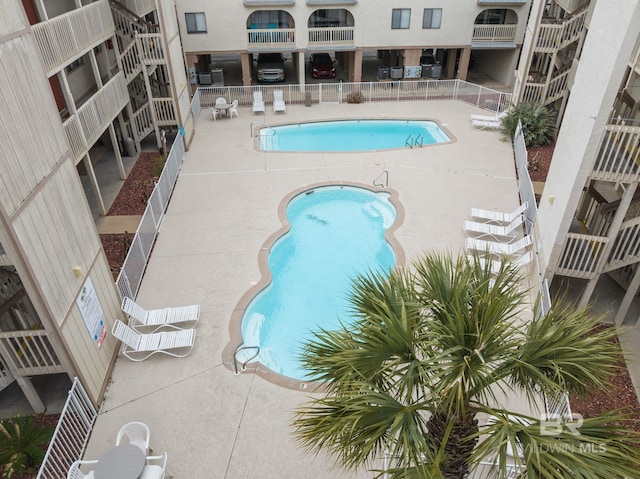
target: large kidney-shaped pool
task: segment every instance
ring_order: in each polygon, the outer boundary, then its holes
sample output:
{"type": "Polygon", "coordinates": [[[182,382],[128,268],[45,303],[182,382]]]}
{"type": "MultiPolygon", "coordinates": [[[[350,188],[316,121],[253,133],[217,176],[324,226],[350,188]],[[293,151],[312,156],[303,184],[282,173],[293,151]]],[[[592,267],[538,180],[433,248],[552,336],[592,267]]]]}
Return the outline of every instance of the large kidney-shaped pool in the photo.
{"type": "Polygon", "coordinates": [[[395,267],[396,255],[385,234],[396,220],[397,212],[388,192],[377,192],[363,187],[328,185],[301,192],[287,203],[286,214],[290,227],[285,234],[278,237],[269,249],[268,262],[270,281],[248,303],[242,317],[241,327],[242,341],[246,349],[235,354],[239,362],[251,359],[259,362],[273,372],[291,379],[305,381],[305,373],[299,364],[300,346],[311,337],[311,331],[337,329],[340,322],[350,323],[348,292],[351,282],[357,275],[372,270],[387,272],[395,267]]]}
{"type": "Polygon", "coordinates": [[[295,152],[344,152],[373,151],[404,148],[411,148],[449,142],[452,140],[435,121],[427,120],[347,120],[312,122],[260,128],[259,133],[259,148],[264,151],[295,152]]]}

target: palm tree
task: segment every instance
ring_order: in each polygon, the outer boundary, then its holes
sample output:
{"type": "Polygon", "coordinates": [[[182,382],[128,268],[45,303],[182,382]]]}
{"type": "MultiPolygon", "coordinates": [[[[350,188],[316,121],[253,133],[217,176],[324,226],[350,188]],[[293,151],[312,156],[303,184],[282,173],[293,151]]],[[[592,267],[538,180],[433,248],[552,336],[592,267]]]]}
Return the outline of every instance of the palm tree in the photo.
{"type": "Polygon", "coordinates": [[[326,394],[297,411],[293,423],[297,439],[310,452],[328,451],[344,469],[372,468],[382,456],[393,458],[391,466],[376,471],[390,478],[465,478],[475,465],[491,456],[502,475],[507,471],[507,447],[521,450],[527,478],[635,478],[640,457],[639,435],[618,425],[623,414],[612,414],[576,422],[567,417],[549,422],[502,409],[499,397],[518,394],[527,398],[531,404],[539,404],[542,393],[555,397],[570,389],[581,393],[592,387],[602,387],[615,371],[617,359],[609,340],[615,335],[613,328],[590,332],[597,321],[584,310],[556,307],[535,321],[523,321],[521,313],[528,308],[529,292],[522,290],[518,272],[506,261],[496,275],[480,260],[428,252],[409,269],[397,269],[389,275],[369,273],[356,279],[350,291],[354,322],[337,331],[320,331],[303,349],[302,360],[311,377],[326,384],[326,394]],[[478,418],[494,418],[488,427],[480,427],[478,418]]]}

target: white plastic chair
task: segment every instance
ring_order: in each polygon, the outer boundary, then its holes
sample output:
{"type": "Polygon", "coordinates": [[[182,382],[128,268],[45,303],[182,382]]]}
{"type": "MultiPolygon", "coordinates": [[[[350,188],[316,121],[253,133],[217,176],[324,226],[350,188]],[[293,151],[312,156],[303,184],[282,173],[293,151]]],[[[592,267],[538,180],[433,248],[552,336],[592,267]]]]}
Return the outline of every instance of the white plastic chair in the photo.
{"type": "Polygon", "coordinates": [[[512,242],[517,236],[517,228],[523,224],[525,219],[524,215],[520,215],[510,223],[504,226],[500,225],[470,221],[465,221],[463,226],[466,233],[480,238],[485,237],[492,237],[496,241],[504,242],[501,238],[508,238],[506,242],[512,242]]]}
{"type": "Polygon", "coordinates": [[[176,357],[186,357],[192,350],[195,340],[195,329],[180,329],[171,325],[165,325],[150,333],[141,333],[125,324],[119,320],[116,320],[112,329],[112,335],[123,342],[122,353],[123,355],[133,361],[142,361],[157,353],[161,353],[176,357]],[[158,332],[160,328],[172,328],[171,330],[158,332]]]}
{"type": "MultiPolygon", "coordinates": [[[[97,460],[76,460],[71,466],[67,474],[67,479],[94,479],[94,469],[98,462],[97,460]],[[86,474],[81,471],[82,466],[89,466],[91,470],[86,474]]],[[[89,467],[84,467],[85,471],[89,467]]]]}
{"type": "Polygon", "coordinates": [[[265,107],[262,95],[262,92],[258,90],[253,92],[253,113],[260,112],[265,113],[265,107]]]}
{"type": "Polygon", "coordinates": [[[142,450],[146,456],[148,454],[153,451],[150,446],[150,430],[146,424],[139,422],[130,422],[121,427],[117,434],[116,441],[116,446],[123,444],[129,444],[134,445],[142,450]]]}
{"type": "Polygon", "coordinates": [[[239,102],[236,98],[235,100],[233,100],[232,104],[228,111],[229,111],[229,117],[232,118],[235,113],[235,116],[239,118],[238,109],[237,110],[239,102]]]}
{"type": "Polygon", "coordinates": [[[492,241],[487,241],[475,238],[466,238],[466,248],[469,250],[475,250],[479,252],[485,252],[496,255],[509,255],[513,256],[532,244],[532,237],[528,235],[513,243],[504,243],[492,241]]]}
{"type": "Polygon", "coordinates": [[[214,107],[219,105],[226,106],[227,104],[227,103],[226,99],[222,97],[218,97],[215,102],[214,107]]]}
{"type": "Polygon", "coordinates": [[[211,110],[213,120],[216,121],[219,116],[220,116],[220,111],[217,109],[212,107],[211,110]]]}
{"type": "Polygon", "coordinates": [[[470,213],[470,217],[483,219],[485,223],[510,223],[526,211],[528,207],[528,203],[526,201],[512,212],[508,213],[490,210],[475,208],[471,208],[470,213]]]}
{"type": "Polygon", "coordinates": [[[275,90],[273,93],[274,100],[273,103],[273,111],[276,112],[286,112],[286,106],[283,97],[283,91],[281,90],[275,90]]]}
{"type": "Polygon", "coordinates": [[[167,454],[166,452],[161,455],[153,456],[146,456],[146,464],[139,478],[140,479],[163,479],[167,476],[172,477],[174,476],[167,470],[167,454]]]}
{"type": "Polygon", "coordinates": [[[129,317],[133,321],[145,326],[157,326],[167,324],[171,324],[193,322],[195,327],[199,319],[200,309],[200,305],[192,305],[177,307],[170,307],[157,309],[147,310],[143,308],[130,298],[125,297],[121,304],[121,308],[129,317]]]}

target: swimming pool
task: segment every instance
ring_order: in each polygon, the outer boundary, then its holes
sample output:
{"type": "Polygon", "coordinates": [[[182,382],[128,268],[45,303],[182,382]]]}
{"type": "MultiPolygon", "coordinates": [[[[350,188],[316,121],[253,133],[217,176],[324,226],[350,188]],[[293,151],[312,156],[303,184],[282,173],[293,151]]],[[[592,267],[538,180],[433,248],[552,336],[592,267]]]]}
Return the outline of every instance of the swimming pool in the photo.
{"type": "Polygon", "coordinates": [[[236,359],[241,362],[250,359],[259,347],[259,355],[254,359],[273,372],[290,379],[304,381],[305,373],[298,361],[301,345],[312,337],[311,332],[320,329],[337,329],[340,322],[350,322],[348,291],[352,278],[369,270],[388,271],[395,267],[397,258],[395,241],[393,247],[387,239],[389,232],[395,225],[398,213],[389,192],[377,192],[364,187],[347,185],[327,185],[307,190],[293,196],[286,206],[286,217],[289,224],[288,232],[279,235],[268,249],[268,284],[262,286],[246,304],[240,326],[243,346],[250,347],[237,354],[236,359]]]}
{"type": "Polygon", "coordinates": [[[286,152],[342,152],[373,151],[424,146],[450,142],[451,139],[436,122],[429,120],[348,120],[313,122],[260,128],[259,139],[260,150],[286,152]]]}

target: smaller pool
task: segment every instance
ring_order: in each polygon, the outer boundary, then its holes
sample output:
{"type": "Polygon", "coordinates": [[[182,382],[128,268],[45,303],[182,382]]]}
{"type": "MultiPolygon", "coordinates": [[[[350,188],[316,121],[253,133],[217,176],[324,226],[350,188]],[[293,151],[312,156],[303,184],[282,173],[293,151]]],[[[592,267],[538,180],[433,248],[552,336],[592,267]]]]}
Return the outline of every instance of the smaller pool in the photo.
{"type": "Polygon", "coordinates": [[[349,120],[314,122],[261,128],[259,139],[260,149],[264,151],[297,152],[355,152],[384,150],[436,144],[450,142],[451,138],[440,128],[436,122],[427,120],[374,120],[349,120]]]}

